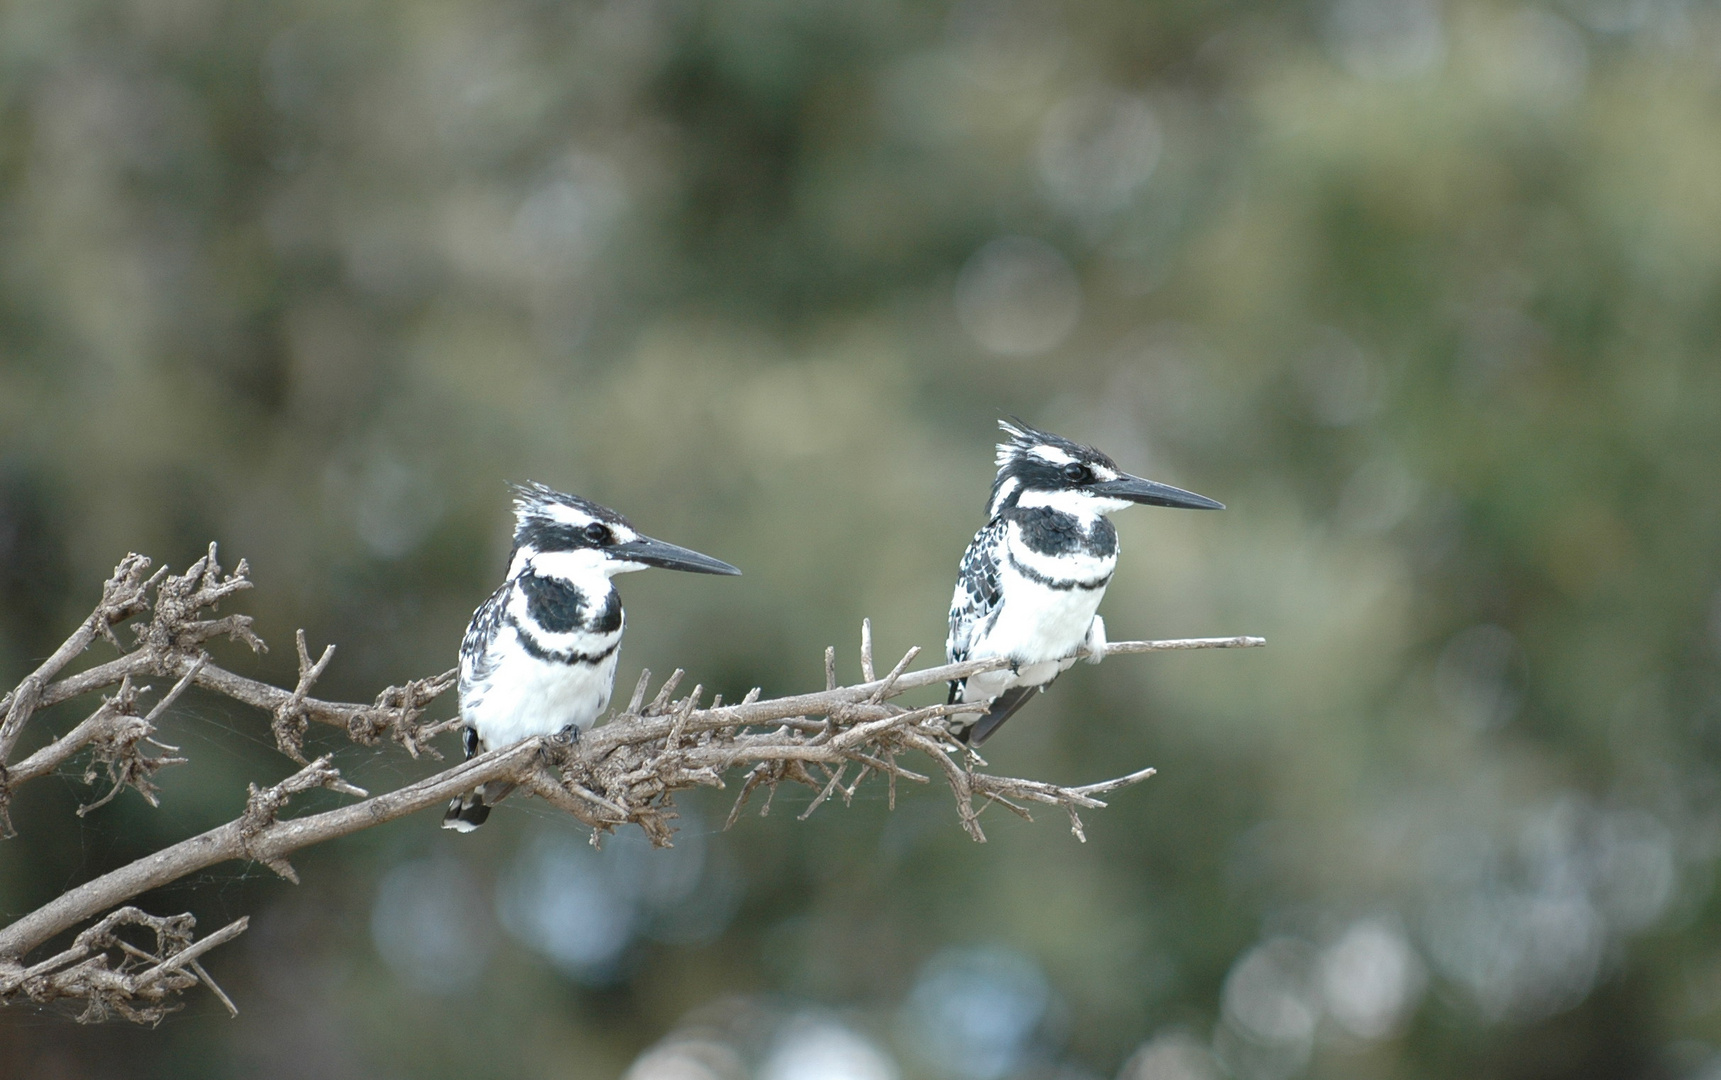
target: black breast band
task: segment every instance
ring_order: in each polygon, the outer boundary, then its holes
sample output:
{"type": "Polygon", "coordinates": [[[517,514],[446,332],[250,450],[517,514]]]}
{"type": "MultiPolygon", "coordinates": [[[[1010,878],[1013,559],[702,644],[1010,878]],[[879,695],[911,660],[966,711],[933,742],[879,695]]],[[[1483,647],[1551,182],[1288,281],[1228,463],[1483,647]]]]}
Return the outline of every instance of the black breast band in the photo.
{"type": "Polygon", "coordinates": [[[555,650],[546,647],[534,637],[515,616],[509,614],[504,617],[508,625],[514,629],[523,649],[536,660],[567,665],[579,664],[592,665],[599,663],[617,651],[621,641],[620,636],[608,647],[597,653],[586,653],[575,650],[555,650]]]}
{"type": "Polygon", "coordinates": [[[1013,569],[1027,579],[1045,587],[1061,591],[1077,590],[1090,591],[1104,588],[1109,582],[1111,576],[1109,572],[1097,578],[1085,580],[1077,578],[1063,579],[1056,579],[1043,574],[1027,566],[1017,559],[1014,553],[1010,551],[1007,555],[1009,564],[1013,569]]]}

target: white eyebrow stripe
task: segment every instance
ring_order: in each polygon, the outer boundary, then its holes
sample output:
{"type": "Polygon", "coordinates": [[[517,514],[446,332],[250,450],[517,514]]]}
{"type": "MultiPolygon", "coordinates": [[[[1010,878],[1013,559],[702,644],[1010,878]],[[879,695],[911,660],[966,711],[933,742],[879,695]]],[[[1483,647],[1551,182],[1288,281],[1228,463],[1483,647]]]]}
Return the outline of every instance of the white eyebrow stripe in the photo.
{"type": "Polygon", "coordinates": [[[596,519],[587,513],[562,503],[549,503],[544,508],[548,517],[558,522],[577,526],[583,526],[590,523],[596,519]]]}
{"type": "Polygon", "coordinates": [[[1074,457],[1062,449],[1053,446],[1043,445],[1037,445],[1029,452],[1034,456],[1053,464],[1065,464],[1075,461],[1074,457]]]}

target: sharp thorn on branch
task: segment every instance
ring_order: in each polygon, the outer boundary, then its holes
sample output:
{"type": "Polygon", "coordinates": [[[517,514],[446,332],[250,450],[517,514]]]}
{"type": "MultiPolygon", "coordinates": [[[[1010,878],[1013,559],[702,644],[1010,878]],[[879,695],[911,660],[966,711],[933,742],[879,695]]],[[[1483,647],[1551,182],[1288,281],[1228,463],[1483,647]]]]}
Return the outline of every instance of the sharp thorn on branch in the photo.
{"type": "Polygon", "coordinates": [[[676,668],[660,688],[657,694],[645,711],[645,715],[652,716],[661,715],[671,700],[675,690],[686,673],[682,668],[676,668]]]}
{"type": "Polygon", "coordinates": [[[643,668],[625,711],[629,715],[639,715],[649,683],[651,676],[650,668],[643,668]]]}

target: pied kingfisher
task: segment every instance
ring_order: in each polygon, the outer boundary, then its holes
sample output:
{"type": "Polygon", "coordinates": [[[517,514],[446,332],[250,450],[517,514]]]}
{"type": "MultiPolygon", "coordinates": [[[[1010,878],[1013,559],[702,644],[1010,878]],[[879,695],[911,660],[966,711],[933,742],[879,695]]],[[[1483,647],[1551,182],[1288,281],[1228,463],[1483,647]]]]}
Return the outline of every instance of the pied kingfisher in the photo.
{"type": "Polygon", "coordinates": [[[1095,664],[1104,656],[1104,620],[1095,613],[1117,562],[1117,533],[1105,516],[1135,503],[1195,509],[1223,509],[1223,504],[1193,493],[1121,472],[1105,453],[1013,420],[999,422],[1008,439],[997,446],[997,471],[988,506],[988,524],[978,532],[962,557],[950,612],[946,655],[951,662],[1008,656],[1010,667],[950,682],[949,704],[972,702],[985,708],[952,714],[948,728],[965,743],[982,744],[1038,690],[1042,690],[1074,663],[1074,653],[1085,644],[1095,664]]]}
{"type": "MultiPolygon", "coordinates": [[[[722,561],[639,534],[622,515],[590,501],[533,483],[516,487],[513,548],[506,580],[474,613],[460,648],[458,695],[466,757],[532,736],[566,732],[576,739],[609,704],[626,618],[612,576],[653,567],[735,576],[741,571],[722,561]]],[[[514,785],[493,782],[451,801],[442,826],[464,832],[477,828],[514,785]]]]}

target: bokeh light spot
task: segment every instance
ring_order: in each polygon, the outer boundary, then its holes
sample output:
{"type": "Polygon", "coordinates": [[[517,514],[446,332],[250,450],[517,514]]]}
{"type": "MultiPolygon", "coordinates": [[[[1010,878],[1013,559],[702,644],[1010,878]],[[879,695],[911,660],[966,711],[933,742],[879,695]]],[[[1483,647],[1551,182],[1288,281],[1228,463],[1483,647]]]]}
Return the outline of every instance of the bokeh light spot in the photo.
{"type": "Polygon", "coordinates": [[[993,241],[972,256],[957,278],[955,294],[956,312],[963,328],[985,349],[1000,356],[1028,356],[1047,352],[1064,341],[1074,329],[1080,317],[1082,293],[1074,271],[1060,252],[1040,241],[1020,236],[1006,236],[993,241]]]}

